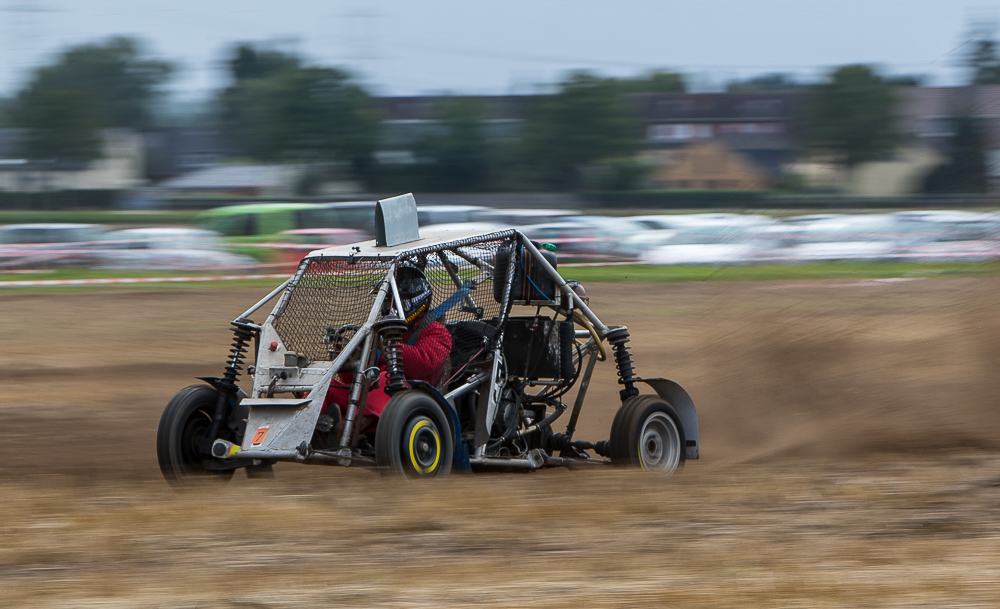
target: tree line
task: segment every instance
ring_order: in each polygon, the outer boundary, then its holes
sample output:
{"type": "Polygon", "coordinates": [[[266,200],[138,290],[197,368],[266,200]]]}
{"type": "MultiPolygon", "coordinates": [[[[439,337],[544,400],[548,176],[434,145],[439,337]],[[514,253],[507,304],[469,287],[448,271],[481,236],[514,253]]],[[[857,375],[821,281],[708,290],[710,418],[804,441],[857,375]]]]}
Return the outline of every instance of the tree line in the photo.
{"type": "MultiPolygon", "coordinates": [[[[301,56],[267,45],[243,43],[232,46],[225,61],[228,83],[216,93],[198,120],[223,132],[237,159],[271,162],[294,162],[317,168],[319,181],[327,168],[348,173],[374,190],[435,190],[439,191],[629,189],[640,185],[644,167],[635,159],[644,139],[630,94],[687,92],[685,76],[671,71],[654,71],[632,78],[607,78],[585,70],[569,73],[549,94],[533,96],[517,129],[498,134],[490,131],[482,99],[446,96],[435,110],[437,122],[417,140],[412,164],[383,165],[374,161],[381,142],[381,119],[375,98],[349,70],[310,63],[301,56]]],[[[119,37],[66,49],[48,65],[37,68],[17,95],[0,103],[0,125],[20,129],[19,154],[28,159],[84,162],[101,156],[99,132],[109,127],[146,131],[173,123],[163,88],[178,69],[171,62],[152,56],[138,39],[119,37]]],[[[888,157],[904,141],[896,119],[899,86],[918,84],[920,79],[887,78],[871,65],[848,65],[831,70],[821,82],[804,86],[786,75],[770,74],[728,84],[731,92],[797,90],[804,96],[802,154],[821,155],[846,167],[888,157]]],[[[951,161],[930,177],[927,188],[939,191],[975,191],[985,189],[984,134],[979,120],[972,113],[955,117],[950,145],[951,161]]],[[[1000,58],[991,32],[982,31],[962,57],[971,84],[1000,84],[1000,58]]]]}

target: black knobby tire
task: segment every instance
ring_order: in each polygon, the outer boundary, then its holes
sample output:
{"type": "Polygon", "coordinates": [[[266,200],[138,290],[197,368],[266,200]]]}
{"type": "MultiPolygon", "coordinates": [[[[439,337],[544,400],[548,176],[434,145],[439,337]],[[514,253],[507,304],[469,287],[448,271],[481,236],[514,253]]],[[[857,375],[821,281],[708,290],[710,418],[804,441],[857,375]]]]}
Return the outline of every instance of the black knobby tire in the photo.
{"type": "Polygon", "coordinates": [[[634,467],[668,476],[683,467],[686,453],[686,443],[683,428],[673,407],[661,398],[653,395],[641,395],[628,398],[617,412],[612,425],[609,446],[612,463],[619,466],[634,467]]]}
{"type": "MultiPolygon", "coordinates": [[[[205,468],[204,461],[210,457],[199,452],[198,447],[199,442],[209,430],[218,400],[218,393],[216,389],[207,385],[191,385],[178,392],[168,403],[164,410],[159,423],[156,446],[159,465],[164,478],[173,485],[182,485],[198,478],[209,478],[226,482],[233,476],[233,470],[214,470],[205,468]]],[[[224,435],[228,429],[224,429],[219,433],[224,435]]]]}
{"type": "Polygon", "coordinates": [[[383,475],[416,478],[434,477],[447,475],[451,471],[454,446],[452,431],[445,413],[434,399],[420,391],[406,390],[395,394],[386,405],[378,423],[375,440],[375,452],[376,464],[383,475]]]}

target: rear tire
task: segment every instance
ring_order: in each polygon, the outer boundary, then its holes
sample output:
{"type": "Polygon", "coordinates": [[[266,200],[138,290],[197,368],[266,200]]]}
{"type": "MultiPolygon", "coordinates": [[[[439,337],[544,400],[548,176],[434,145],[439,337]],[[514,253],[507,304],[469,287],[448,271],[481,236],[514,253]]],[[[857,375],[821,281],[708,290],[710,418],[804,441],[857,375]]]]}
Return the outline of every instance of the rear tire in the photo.
{"type": "MultiPolygon", "coordinates": [[[[218,393],[216,389],[207,385],[191,385],[178,392],[168,403],[160,419],[157,435],[157,456],[161,471],[167,482],[175,486],[181,486],[193,482],[196,478],[227,481],[233,476],[233,470],[207,470],[204,463],[212,458],[198,450],[198,444],[209,430],[218,400],[218,393]]],[[[224,425],[219,435],[226,436],[228,428],[224,425]]]]}
{"type": "Polygon", "coordinates": [[[454,448],[452,431],[444,412],[434,399],[419,391],[407,390],[395,394],[386,405],[378,423],[375,440],[375,460],[380,472],[386,476],[414,478],[428,478],[448,475],[451,471],[454,448]]]}
{"type": "Polygon", "coordinates": [[[673,407],[660,397],[651,395],[629,397],[622,405],[616,415],[612,425],[609,450],[612,463],[619,466],[634,467],[663,475],[669,475],[682,468],[685,460],[686,444],[683,428],[673,407]]]}

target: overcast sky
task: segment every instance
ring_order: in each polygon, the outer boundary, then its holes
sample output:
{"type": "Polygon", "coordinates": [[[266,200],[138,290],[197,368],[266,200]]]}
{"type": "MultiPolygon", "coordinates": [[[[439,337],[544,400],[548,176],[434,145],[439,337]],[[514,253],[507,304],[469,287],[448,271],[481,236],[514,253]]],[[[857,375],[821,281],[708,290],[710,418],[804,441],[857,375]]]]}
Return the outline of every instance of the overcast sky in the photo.
{"type": "Polygon", "coordinates": [[[177,63],[182,68],[170,87],[181,96],[198,97],[223,84],[222,59],[235,41],[275,41],[319,64],[346,66],[361,74],[376,93],[398,95],[446,92],[485,94],[528,93],[535,85],[556,82],[567,70],[587,68],[608,75],[633,75],[652,68],[669,68],[692,74],[694,87],[708,90],[734,78],[781,70],[812,79],[831,66],[857,62],[882,64],[889,73],[932,75],[931,84],[955,84],[961,76],[954,66],[970,20],[1000,17],[1000,4],[957,0],[633,0],[505,0],[497,3],[471,0],[279,0],[0,0],[0,95],[10,95],[34,68],[63,47],[123,33],[145,39],[154,53],[177,63]]]}

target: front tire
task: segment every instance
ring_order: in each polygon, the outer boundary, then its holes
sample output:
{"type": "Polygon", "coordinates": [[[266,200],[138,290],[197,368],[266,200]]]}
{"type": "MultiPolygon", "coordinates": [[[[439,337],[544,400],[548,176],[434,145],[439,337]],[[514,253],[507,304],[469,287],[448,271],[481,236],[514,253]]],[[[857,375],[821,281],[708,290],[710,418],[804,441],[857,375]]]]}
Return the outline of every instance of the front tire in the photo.
{"type": "MultiPolygon", "coordinates": [[[[205,464],[212,458],[199,450],[198,446],[209,430],[218,400],[218,393],[216,389],[207,385],[192,385],[181,390],[169,401],[162,414],[157,433],[157,453],[160,469],[167,482],[175,486],[183,486],[197,478],[227,481],[233,476],[233,469],[223,470],[206,469],[205,464]]],[[[227,434],[225,425],[219,434],[227,434]]]]}
{"type": "Polygon", "coordinates": [[[622,405],[616,415],[612,425],[609,449],[612,463],[619,466],[634,467],[663,475],[670,475],[682,467],[685,461],[686,443],[683,428],[676,413],[671,405],[657,396],[642,395],[628,398],[622,405]]]}
{"type": "Polygon", "coordinates": [[[452,432],[444,412],[434,399],[420,391],[408,390],[395,394],[385,406],[376,430],[375,447],[376,464],[383,475],[399,477],[420,478],[444,476],[450,473],[454,449],[452,432]]]}

